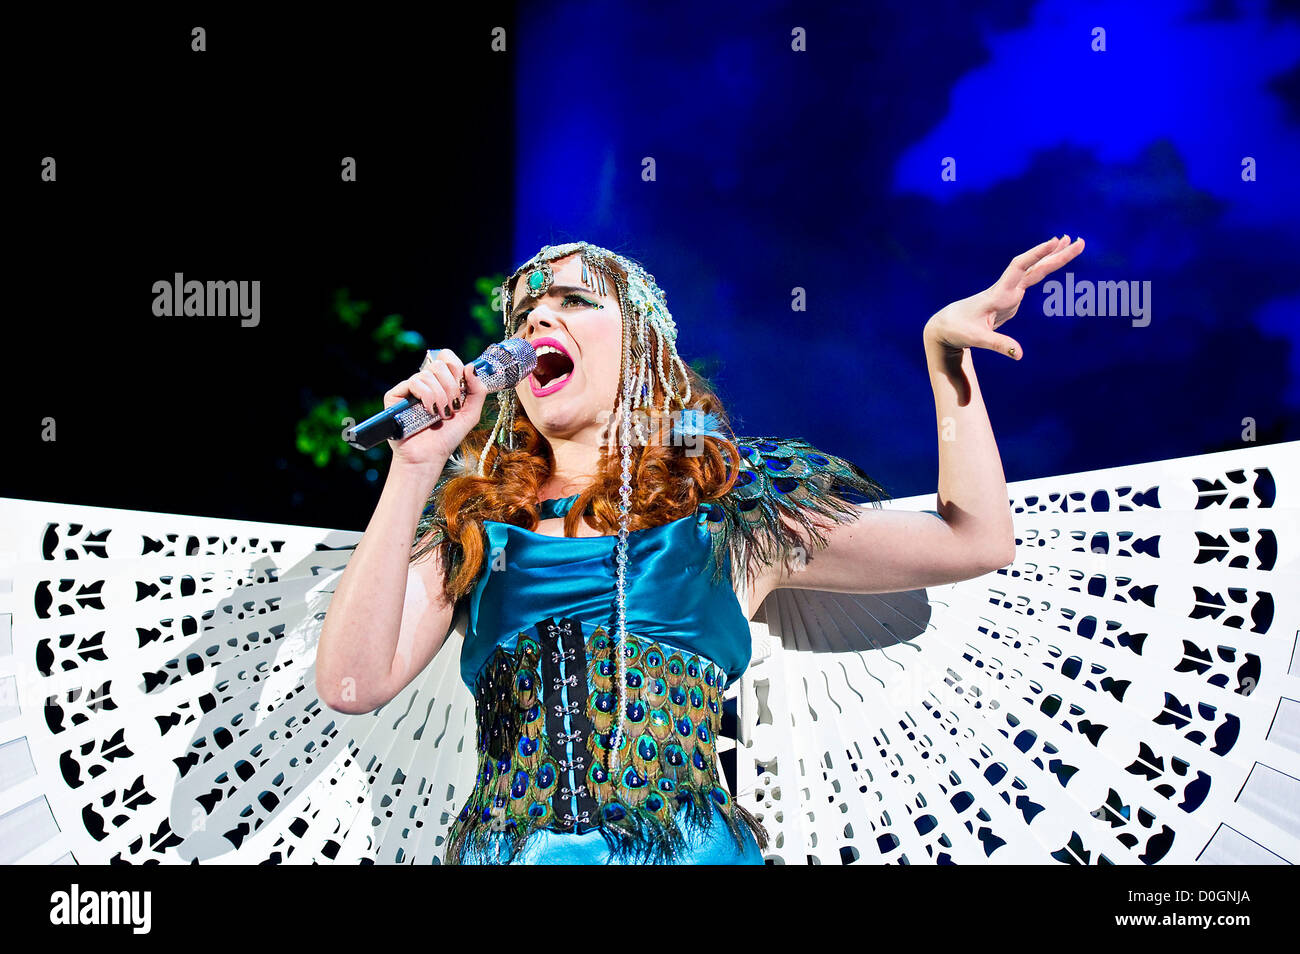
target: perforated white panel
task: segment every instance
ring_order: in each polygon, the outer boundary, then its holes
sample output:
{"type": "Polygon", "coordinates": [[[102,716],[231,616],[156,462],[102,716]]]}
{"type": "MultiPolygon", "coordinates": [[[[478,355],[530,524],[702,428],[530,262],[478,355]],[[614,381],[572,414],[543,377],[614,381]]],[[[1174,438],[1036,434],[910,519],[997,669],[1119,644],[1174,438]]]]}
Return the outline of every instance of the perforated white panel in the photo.
{"type": "MultiPolygon", "coordinates": [[[[761,814],[783,862],[1014,863],[1290,863],[1300,859],[1300,685],[1295,669],[1300,590],[1299,443],[1011,484],[1019,552],[1012,566],[984,577],[923,592],[877,597],[781,590],[765,603],[766,622],[752,624],[771,654],[753,664],[742,683],[746,745],[738,799],[761,814]]],[[[890,502],[903,509],[928,509],[929,497],[890,502]]]]}
{"type": "MultiPolygon", "coordinates": [[[[1300,678],[1296,666],[1300,445],[1295,443],[1011,484],[1019,547],[1016,563],[992,575],[924,592],[861,596],[784,589],[770,596],[754,624],[756,662],[727,695],[739,701],[738,740],[719,739],[724,765],[735,759],[738,799],[762,818],[774,840],[767,857],[778,863],[1277,863],[1300,858],[1300,678]]],[[[446,826],[473,784],[473,699],[459,680],[459,629],[422,675],[377,713],[345,717],[322,707],[314,694],[314,647],[330,594],[359,533],[0,499],[0,861],[36,863],[431,863],[441,856],[446,826]]],[[[928,496],[890,502],[901,509],[930,509],[928,496]]]]}

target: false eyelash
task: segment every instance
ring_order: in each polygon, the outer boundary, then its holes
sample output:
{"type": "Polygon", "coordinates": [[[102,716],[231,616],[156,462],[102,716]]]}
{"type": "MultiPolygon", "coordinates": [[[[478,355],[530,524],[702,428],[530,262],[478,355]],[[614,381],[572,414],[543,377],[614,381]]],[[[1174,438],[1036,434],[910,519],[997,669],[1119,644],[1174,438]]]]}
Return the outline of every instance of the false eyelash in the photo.
{"type": "MultiPolygon", "coordinates": [[[[605,307],[598,302],[590,301],[576,293],[567,293],[561,302],[561,306],[571,299],[575,299],[591,307],[600,308],[605,307]]],[[[516,331],[527,316],[534,309],[530,308],[518,315],[516,322],[516,331]]]]}

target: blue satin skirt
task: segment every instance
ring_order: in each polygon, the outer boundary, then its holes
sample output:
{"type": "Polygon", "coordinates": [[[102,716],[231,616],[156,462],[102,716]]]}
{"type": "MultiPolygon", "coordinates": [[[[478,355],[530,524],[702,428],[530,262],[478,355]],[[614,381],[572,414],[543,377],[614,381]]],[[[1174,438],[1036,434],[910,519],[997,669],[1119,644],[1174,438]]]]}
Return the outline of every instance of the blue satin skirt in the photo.
{"type": "MultiPolygon", "coordinates": [[[[607,843],[598,829],[576,835],[542,829],[531,835],[512,864],[547,864],[580,865],[623,864],[618,858],[611,856],[607,843]]],[[[715,815],[712,825],[708,828],[686,824],[681,825],[689,847],[679,858],[677,863],[693,865],[762,865],[765,861],[750,831],[742,826],[740,833],[745,848],[739,851],[735,840],[721,816],[721,809],[711,801],[715,815]]],[[[504,863],[505,850],[499,862],[465,859],[464,864],[504,863]]]]}

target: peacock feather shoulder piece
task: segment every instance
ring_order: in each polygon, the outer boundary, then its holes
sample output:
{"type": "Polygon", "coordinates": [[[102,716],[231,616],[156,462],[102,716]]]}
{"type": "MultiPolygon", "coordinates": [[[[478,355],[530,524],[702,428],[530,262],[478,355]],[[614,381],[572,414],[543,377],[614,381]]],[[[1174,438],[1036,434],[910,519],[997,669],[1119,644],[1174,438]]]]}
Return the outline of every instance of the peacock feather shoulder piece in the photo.
{"type": "Polygon", "coordinates": [[[711,533],[714,582],[720,582],[728,559],[735,571],[743,566],[747,573],[778,562],[788,566],[809,548],[824,548],[826,525],[850,522],[860,514],[862,503],[877,506],[891,495],[853,462],[822,451],[803,440],[768,437],[736,438],[740,456],[740,469],[733,487],[720,498],[703,503],[701,509],[711,533]]]}
{"type": "MultiPolygon", "coordinates": [[[[760,567],[798,559],[809,547],[824,548],[826,523],[845,523],[857,518],[864,503],[877,506],[890,496],[883,486],[850,461],[818,449],[804,440],[769,437],[735,438],[741,462],[735,485],[720,498],[704,502],[699,509],[711,533],[713,580],[721,583],[728,559],[735,570],[743,564],[751,574],[760,567]]],[[[473,457],[456,455],[445,466],[418,521],[415,536],[416,558],[445,543],[443,562],[450,576],[464,557],[458,541],[448,538],[442,494],[450,479],[476,472],[477,462],[473,457]]],[[[715,433],[706,427],[700,433],[715,433]]]]}

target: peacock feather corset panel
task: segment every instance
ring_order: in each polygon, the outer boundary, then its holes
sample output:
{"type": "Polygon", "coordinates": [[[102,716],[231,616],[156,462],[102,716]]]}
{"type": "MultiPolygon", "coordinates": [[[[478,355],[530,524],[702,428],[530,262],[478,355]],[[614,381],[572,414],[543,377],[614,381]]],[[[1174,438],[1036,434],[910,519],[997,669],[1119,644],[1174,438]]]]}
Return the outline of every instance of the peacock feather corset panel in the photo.
{"type": "Polygon", "coordinates": [[[617,779],[608,775],[618,704],[616,637],[601,626],[586,627],[576,619],[547,617],[494,650],[475,684],[478,766],[475,787],[448,832],[446,863],[511,861],[535,833],[544,830],[577,836],[599,831],[613,858],[651,864],[694,858],[686,830],[709,830],[720,819],[741,855],[767,846],[767,835],[759,822],[731,798],[717,770],[716,745],[727,678],[725,671],[709,658],[629,632],[626,644],[626,721],[617,779]]]}

